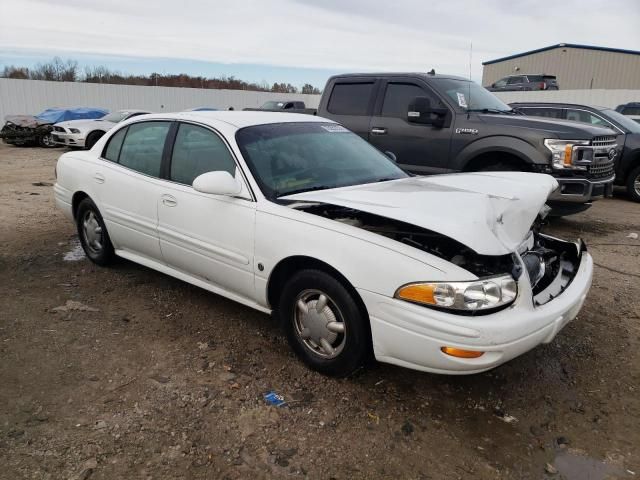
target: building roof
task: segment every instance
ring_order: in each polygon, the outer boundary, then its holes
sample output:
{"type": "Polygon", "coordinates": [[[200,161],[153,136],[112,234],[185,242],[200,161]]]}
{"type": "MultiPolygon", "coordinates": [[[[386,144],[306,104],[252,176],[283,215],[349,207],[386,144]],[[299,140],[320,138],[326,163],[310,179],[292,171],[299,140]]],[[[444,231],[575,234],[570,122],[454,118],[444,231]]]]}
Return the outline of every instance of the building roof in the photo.
{"type": "Polygon", "coordinates": [[[602,51],[616,53],[622,53],[636,55],[640,55],[640,51],[627,50],[614,48],[593,46],[567,43],[562,43],[553,45],[512,55],[509,56],[483,62],[482,65],[488,65],[525,56],[543,52],[559,48],[572,48],[590,50],[602,51]]]}

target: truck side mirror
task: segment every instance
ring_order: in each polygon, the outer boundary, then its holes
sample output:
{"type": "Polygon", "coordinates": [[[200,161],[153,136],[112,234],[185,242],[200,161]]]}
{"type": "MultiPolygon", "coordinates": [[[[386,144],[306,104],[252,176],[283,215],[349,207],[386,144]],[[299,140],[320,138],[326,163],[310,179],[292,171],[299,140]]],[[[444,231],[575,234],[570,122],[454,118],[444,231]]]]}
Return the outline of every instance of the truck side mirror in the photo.
{"type": "Polygon", "coordinates": [[[431,107],[431,103],[429,97],[416,97],[409,105],[407,116],[407,121],[410,123],[414,123],[426,125],[431,125],[435,127],[440,128],[444,125],[445,117],[448,111],[446,108],[435,108],[431,107]]]}

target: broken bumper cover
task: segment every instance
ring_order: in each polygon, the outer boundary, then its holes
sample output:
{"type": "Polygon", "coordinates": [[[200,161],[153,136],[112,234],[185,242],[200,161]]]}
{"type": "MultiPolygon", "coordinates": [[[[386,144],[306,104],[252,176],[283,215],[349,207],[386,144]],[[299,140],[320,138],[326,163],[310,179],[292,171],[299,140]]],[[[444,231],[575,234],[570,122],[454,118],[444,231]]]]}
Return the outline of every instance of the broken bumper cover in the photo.
{"type": "Polygon", "coordinates": [[[593,263],[591,256],[584,250],[574,278],[561,295],[541,306],[534,306],[531,287],[527,275],[523,275],[518,282],[519,296],[510,307],[495,313],[481,316],[462,316],[435,310],[364,290],[358,290],[369,312],[375,356],[377,360],[419,370],[443,374],[471,374],[489,370],[522,354],[542,343],[549,343],[564,326],[576,317],[585,300],[592,281],[593,263]],[[440,350],[443,346],[486,352],[478,358],[459,358],[447,355],[440,350]]]}

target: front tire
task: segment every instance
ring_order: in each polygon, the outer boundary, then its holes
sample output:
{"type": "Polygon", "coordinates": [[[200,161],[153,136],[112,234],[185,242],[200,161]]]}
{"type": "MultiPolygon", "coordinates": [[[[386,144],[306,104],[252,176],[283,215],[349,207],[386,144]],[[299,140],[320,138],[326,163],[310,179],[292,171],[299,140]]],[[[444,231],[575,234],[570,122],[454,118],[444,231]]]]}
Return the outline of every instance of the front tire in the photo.
{"type": "Polygon", "coordinates": [[[631,199],[636,202],[640,202],[640,165],[631,171],[627,179],[626,185],[627,191],[631,199]]]}
{"type": "Polygon", "coordinates": [[[334,376],[347,376],[358,368],[363,365],[369,353],[371,343],[367,317],[354,296],[342,283],[328,273],[318,270],[302,270],[291,277],[284,287],[279,303],[278,310],[283,322],[288,342],[299,358],[311,368],[323,374],[334,376]]]}
{"type": "Polygon", "coordinates": [[[43,135],[38,138],[38,145],[44,148],[53,148],[57,146],[53,138],[51,133],[48,133],[43,135]]]}
{"type": "Polygon", "coordinates": [[[94,263],[101,266],[105,266],[113,262],[114,256],[114,250],[102,217],[95,203],[89,198],[85,198],[79,204],[76,216],[76,221],[79,238],[84,251],[88,258],[94,263]]]}

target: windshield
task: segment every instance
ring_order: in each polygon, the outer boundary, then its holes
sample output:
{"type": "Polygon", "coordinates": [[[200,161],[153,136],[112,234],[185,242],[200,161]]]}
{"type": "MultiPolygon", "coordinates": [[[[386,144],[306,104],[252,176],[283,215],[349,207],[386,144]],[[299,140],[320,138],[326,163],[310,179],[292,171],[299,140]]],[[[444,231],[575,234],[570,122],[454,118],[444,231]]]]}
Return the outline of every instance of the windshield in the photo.
{"type": "Polygon", "coordinates": [[[123,120],[130,112],[126,111],[116,111],[118,112],[113,112],[108,114],[100,119],[100,120],[109,121],[107,122],[117,123],[123,120]]]}
{"type": "Polygon", "coordinates": [[[243,128],[236,133],[236,140],[249,168],[265,196],[272,200],[282,196],[305,191],[326,189],[409,177],[386,156],[357,135],[337,124],[329,123],[303,122],[260,125],[243,128]]]}
{"type": "Polygon", "coordinates": [[[268,101],[263,104],[261,108],[264,109],[282,109],[284,105],[284,102],[274,101],[268,101]]]}
{"type": "Polygon", "coordinates": [[[441,78],[436,78],[430,82],[441,94],[449,98],[456,106],[465,111],[474,111],[505,112],[512,112],[511,108],[497,97],[483,87],[473,82],[464,80],[441,78]]]}
{"type": "Polygon", "coordinates": [[[614,122],[618,124],[621,128],[628,131],[628,133],[640,133],[640,124],[634,121],[630,118],[612,109],[605,109],[601,111],[614,122]]]}

